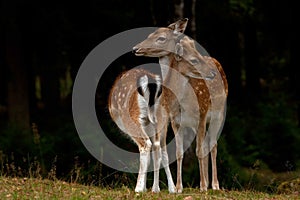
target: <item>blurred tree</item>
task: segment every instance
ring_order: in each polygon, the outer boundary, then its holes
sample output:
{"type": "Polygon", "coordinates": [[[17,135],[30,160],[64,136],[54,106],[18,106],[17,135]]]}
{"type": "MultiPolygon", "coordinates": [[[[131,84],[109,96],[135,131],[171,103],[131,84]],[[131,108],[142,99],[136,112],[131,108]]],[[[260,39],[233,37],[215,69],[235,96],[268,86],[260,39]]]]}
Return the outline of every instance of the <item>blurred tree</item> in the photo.
{"type": "Polygon", "coordinates": [[[298,25],[299,13],[297,9],[297,5],[296,7],[293,2],[288,1],[288,4],[291,5],[288,11],[289,11],[289,15],[287,16],[291,19],[288,22],[289,24],[287,36],[289,39],[290,57],[290,61],[289,66],[290,70],[288,70],[290,79],[290,83],[289,88],[292,94],[294,100],[297,106],[297,122],[299,129],[300,127],[300,85],[298,81],[300,76],[300,72],[297,59],[298,57],[299,35],[299,30],[297,27],[298,25]]]}
{"type": "Polygon", "coordinates": [[[248,15],[244,17],[243,31],[244,39],[244,57],[245,71],[246,81],[245,79],[246,85],[248,103],[250,101],[257,101],[260,95],[260,84],[259,80],[262,74],[262,70],[260,66],[258,53],[257,42],[257,30],[255,20],[252,16],[248,15]]]}
{"type": "Polygon", "coordinates": [[[7,1],[3,1],[2,12],[4,16],[4,25],[3,29],[5,34],[5,63],[8,70],[7,79],[8,83],[7,98],[8,114],[9,122],[15,125],[20,128],[25,129],[29,129],[30,127],[29,105],[28,80],[28,67],[25,62],[24,53],[25,50],[22,42],[24,40],[21,29],[20,25],[19,10],[19,5],[17,2],[7,1]]]}
{"type": "MultiPolygon", "coordinates": [[[[6,75],[5,58],[4,60],[5,56],[5,47],[4,32],[5,31],[0,31],[0,70],[0,118],[5,112],[6,102],[7,86],[6,75]]],[[[0,17],[0,29],[3,30],[4,30],[4,27],[3,12],[1,12],[0,17]]],[[[1,4],[0,6],[0,11],[1,9],[1,4]]]]}
{"type": "Polygon", "coordinates": [[[51,117],[56,115],[61,112],[60,101],[60,90],[59,79],[62,75],[67,66],[63,66],[61,62],[63,50],[62,38],[63,32],[62,28],[63,22],[62,14],[63,10],[59,3],[46,6],[39,3],[36,7],[35,12],[37,12],[40,17],[34,20],[39,26],[35,31],[37,36],[36,41],[36,48],[38,56],[37,64],[38,69],[37,69],[41,79],[41,96],[44,106],[45,117],[51,117]]]}
{"type": "Polygon", "coordinates": [[[192,1],[191,6],[191,18],[190,16],[191,20],[190,21],[191,26],[190,30],[191,28],[191,37],[195,40],[197,40],[196,27],[196,5],[197,1],[195,0],[190,0],[192,1]]]}
{"type": "Polygon", "coordinates": [[[174,21],[180,19],[184,18],[184,0],[173,0],[174,10],[174,21]]]}

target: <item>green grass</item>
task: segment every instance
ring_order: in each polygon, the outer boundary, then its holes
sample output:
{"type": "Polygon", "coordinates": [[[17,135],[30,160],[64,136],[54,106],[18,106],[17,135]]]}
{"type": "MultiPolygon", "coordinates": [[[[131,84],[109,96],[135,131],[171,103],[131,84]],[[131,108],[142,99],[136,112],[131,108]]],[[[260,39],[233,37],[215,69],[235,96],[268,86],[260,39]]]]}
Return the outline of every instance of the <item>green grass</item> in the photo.
{"type": "Polygon", "coordinates": [[[61,199],[65,200],[72,199],[76,200],[87,199],[91,200],[94,199],[107,200],[130,199],[143,199],[150,200],[154,199],[159,200],[185,200],[208,199],[238,199],[253,199],[276,200],[285,200],[300,199],[299,192],[292,192],[289,194],[271,194],[253,191],[230,191],[226,190],[216,191],[210,190],[204,193],[195,188],[184,188],[184,192],[181,194],[169,194],[167,190],[163,190],[159,193],[155,194],[150,191],[137,194],[132,189],[125,186],[115,189],[69,183],[57,180],[53,181],[44,179],[28,178],[11,178],[3,176],[0,179],[0,199],[14,199],[18,200],[33,199],[43,200],[50,199],[61,199]]]}

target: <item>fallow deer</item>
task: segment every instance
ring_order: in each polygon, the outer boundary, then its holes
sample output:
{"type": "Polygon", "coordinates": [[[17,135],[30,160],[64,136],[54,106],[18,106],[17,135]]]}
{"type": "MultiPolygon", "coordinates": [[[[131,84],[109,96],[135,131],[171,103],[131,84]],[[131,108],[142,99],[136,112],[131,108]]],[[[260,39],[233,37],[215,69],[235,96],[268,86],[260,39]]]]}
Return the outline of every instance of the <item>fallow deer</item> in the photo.
{"type": "Polygon", "coordinates": [[[183,19],[171,24],[167,27],[163,27],[159,28],[148,36],[145,40],[133,47],[134,54],[138,56],[158,57],[162,69],[163,81],[163,85],[169,87],[177,87],[184,98],[179,98],[171,91],[165,88],[161,104],[166,108],[167,114],[170,119],[172,128],[175,134],[176,146],[177,168],[177,178],[176,189],[178,193],[182,192],[182,163],[184,151],[183,150],[183,136],[187,126],[196,134],[196,153],[199,161],[200,175],[200,190],[206,191],[208,186],[208,154],[211,150],[212,168],[212,188],[218,191],[219,185],[217,175],[216,161],[217,151],[217,145],[216,141],[220,131],[224,117],[228,88],[225,74],[219,62],[213,58],[204,56],[197,52],[193,41],[182,35],[187,25],[188,19],[183,19]],[[197,97],[196,100],[190,98],[190,91],[186,91],[185,86],[190,84],[197,97]],[[176,77],[174,71],[181,73],[187,80],[179,82],[176,77]],[[210,121],[210,124],[207,131],[206,123],[210,121]],[[194,111],[199,107],[199,113],[194,111]],[[217,120],[207,120],[213,118],[217,120]]]}
{"type": "Polygon", "coordinates": [[[143,69],[133,69],[122,74],[116,79],[109,96],[108,103],[109,112],[113,120],[121,130],[129,136],[137,144],[140,155],[140,161],[139,172],[135,189],[135,192],[142,192],[146,191],[146,183],[147,171],[150,161],[150,153],[152,148],[152,153],[154,168],[154,180],[152,190],[154,192],[159,192],[159,171],[161,163],[164,166],[167,177],[169,190],[170,193],[175,193],[176,191],[169,167],[169,161],[166,146],[160,144],[165,144],[166,136],[166,120],[163,116],[165,111],[160,105],[162,90],[161,79],[159,75],[151,73],[147,70],[143,69]]]}

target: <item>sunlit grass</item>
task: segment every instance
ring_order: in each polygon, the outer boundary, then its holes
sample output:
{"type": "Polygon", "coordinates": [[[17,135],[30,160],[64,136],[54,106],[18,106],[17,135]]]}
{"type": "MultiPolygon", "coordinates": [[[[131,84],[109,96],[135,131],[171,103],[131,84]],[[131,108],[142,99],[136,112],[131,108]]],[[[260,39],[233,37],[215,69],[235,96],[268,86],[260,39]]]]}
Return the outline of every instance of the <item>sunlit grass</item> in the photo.
{"type": "Polygon", "coordinates": [[[210,190],[204,193],[199,191],[197,188],[185,188],[183,194],[169,194],[167,190],[163,190],[159,193],[155,194],[150,191],[138,194],[133,191],[133,189],[123,186],[115,189],[92,186],[88,186],[79,184],[69,183],[62,181],[53,181],[44,179],[28,178],[11,178],[2,176],[0,179],[0,199],[53,199],[103,199],[107,200],[122,199],[141,199],[176,200],[184,199],[182,200],[207,199],[263,199],[267,200],[270,199],[274,200],[299,199],[299,192],[294,192],[290,194],[273,194],[251,191],[230,191],[226,190],[216,191],[210,190]]]}

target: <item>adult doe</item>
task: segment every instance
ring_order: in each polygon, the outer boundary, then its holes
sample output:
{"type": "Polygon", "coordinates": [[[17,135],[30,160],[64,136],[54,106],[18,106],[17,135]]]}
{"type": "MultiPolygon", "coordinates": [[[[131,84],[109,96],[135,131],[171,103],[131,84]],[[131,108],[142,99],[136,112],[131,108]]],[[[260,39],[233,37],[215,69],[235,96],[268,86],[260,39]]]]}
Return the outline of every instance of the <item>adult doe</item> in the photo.
{"type": "Polygon", "coordinates": [[[182,169],[184,133],[189,130],[196,134],[196,152],[199,161],[200,179],[200,190],[206,191],[208,187],[208,154],[211,150],[212,168],[212,189],[219,190],[219,184],[217,174],[216,160],[217,152],[217,140],[224,118],[228,88],[225,74],[219,62],[215,59],[207,56],[203,56],[196,50],[194,42],[187,37],[183,35],[187,25],[188,19],[183,19],[171,24],[167,27],[163,27],[159,28],[148,36],[145,40],[133,47],[134,54],[138,56],[158,57],[162,69],[163,79],[163,85],[179,88],[181,98],[179,98],[171,91],[165,88],[161,101],[162,104],[166,109],[167,114],[170,119],[176,142],[177,172],[177,180],[176,189],[178,193],[182,192],[182,169]],[[196,100],[191,97],[190,90],[186,90],[186,85],[191,85],[196,96],[196,100]],[[175,71],[181,73],[186,81],[178,81],[175,71]],[[207,130],[206,124],[210,122],[207,130]],[[199,112],[194,111],[199,108],[199,112]],[[209,151],[205,150],[207,146],[209,151]],[[214,118],[218,120],[210,120],[214,118]]]}

